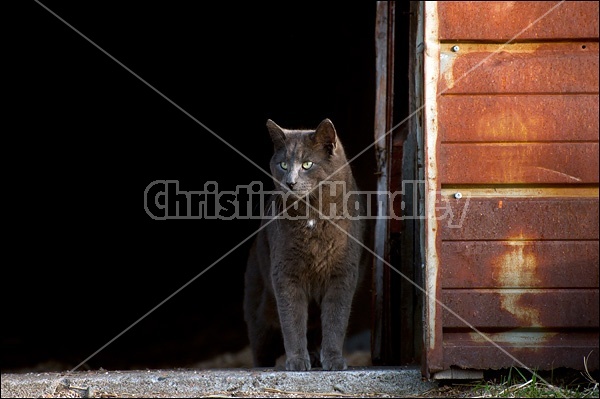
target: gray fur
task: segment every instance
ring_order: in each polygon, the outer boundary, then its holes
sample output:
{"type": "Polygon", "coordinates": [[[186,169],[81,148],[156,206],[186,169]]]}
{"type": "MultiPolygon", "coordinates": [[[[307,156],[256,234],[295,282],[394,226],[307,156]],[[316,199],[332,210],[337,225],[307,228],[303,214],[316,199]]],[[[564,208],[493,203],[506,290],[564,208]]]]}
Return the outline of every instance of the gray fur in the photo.
{"type": "MultiPolygon", "coordinates": [[[[325,195],[320,202],[317,185],[337,170],[341,170],[327,181],[345,182],[346,192],[358,190],[344,151],[331,121],[326,119],[314,130],[296,130],[282,129],[270,120],[266,123],[274,145],[274,152],[271,162],[271,173],[276,179],[276,189],[294,193],[286,199],[275,195],[273,201],[278,213],[291,204],[298,202],[286,212],[289,216],[309,215],[309,218],[278,218],[258,233],[249,255],[245,277],[244,311],[255,367],[273,367],[278,357],[286,352],[286,370],[306,370],[321,365],[324,370],[341,370],[347,367],[342,354],[342,349],[351,309],[353,297],[362,273],[363,247],[307,206],[298,197],[308,198],[311,205],[329,215],[331,205],[335,204],[336,216],[344,216],[344,193],[340,190],[334,195],[325,195]],[[305,161],[314,162],[308,170],[301,167],[305,161]],[[281,167],[281,162],[286,162],[287,170],[281,167]]],[[[364,222],[345,217],[331,221],[361,241],[365,232],[364,222]]],[[[365,208],[363,201],[358,199],[359,211],[353,205],[347,208],[352,217],[365,208]]]]}

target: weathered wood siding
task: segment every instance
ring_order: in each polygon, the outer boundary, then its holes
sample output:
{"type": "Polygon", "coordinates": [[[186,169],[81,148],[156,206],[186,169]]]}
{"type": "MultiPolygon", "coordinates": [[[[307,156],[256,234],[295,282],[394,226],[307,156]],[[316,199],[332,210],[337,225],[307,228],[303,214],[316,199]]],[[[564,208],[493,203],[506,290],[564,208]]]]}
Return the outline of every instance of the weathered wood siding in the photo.
{"type": "MultiPolygon", "coordinates": [[[[435,316],[435,323],[441,323],[441,334],[433,334],[426,359],[429,374],[452,367],[480,369],[495,369],[521,365],[541,369],[564,367],[583,369],[583,357],[592,352],[587,367],[598,368],[599,309],[598,270],[599,209],[598,194],[599,170],[599,95],[598,2],[441,2],[437,4],[439,48],[439,78],[437,82],[437,143],[428,143],[437,153],[437,174],[439,188],[437,209],[439,231],[436,235],[437,269],[429,278],[435,278],[444,309],[435,316]],[[501,350],[471,328],[476,328],[505,350],[501,350]]],[[[428,328],[440,331],[437,324],[428,328]]]]}

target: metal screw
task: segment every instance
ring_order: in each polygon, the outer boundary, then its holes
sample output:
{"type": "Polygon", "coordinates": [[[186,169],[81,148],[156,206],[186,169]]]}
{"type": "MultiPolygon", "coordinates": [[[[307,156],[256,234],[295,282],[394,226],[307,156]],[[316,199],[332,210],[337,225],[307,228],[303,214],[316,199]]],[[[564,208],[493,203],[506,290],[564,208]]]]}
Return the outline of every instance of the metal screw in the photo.
{"type": "Polygon", "coordinates": [[[458,192],[454,194],[454,198],[456,199],[460,199],[462,198],[462,194],[459,192],[458,192]]]}
{"type": "Polygon", "coordinates": [[[455,45],[450,49],[454,52],[458,52],[460,49],[461,48],[457,45],[455,45]]]}

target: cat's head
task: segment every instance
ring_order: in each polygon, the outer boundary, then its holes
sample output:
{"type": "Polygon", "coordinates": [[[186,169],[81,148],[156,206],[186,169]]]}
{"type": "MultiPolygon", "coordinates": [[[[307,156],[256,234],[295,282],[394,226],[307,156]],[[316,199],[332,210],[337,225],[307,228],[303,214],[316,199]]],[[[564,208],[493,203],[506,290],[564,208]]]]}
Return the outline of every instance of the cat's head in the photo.
{"type": "Polygon", "coordinates": [[[328,119],[323,120],[315,130],[306,130],[284,129],[269,119],[266,124],[274,145],[274,153],[270,162],[271,173],[276,183],[276,190],[290,191],[299,196],[307,195],[312,191],[323,181],[345,181],[349,170],[343,148],[336,133],[333,123],[328,119]]]}

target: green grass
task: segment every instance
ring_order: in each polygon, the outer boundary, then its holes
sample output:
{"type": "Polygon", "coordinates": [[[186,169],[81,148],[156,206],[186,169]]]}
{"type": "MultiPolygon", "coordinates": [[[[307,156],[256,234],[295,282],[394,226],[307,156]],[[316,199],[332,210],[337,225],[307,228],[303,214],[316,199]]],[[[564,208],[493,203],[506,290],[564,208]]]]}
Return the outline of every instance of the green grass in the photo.
{"type": "Polygon", "coordinates": [[[525,369],[513,368],[496,371],[486,371],[484,380],[468,384],[461,384],[455,383],[445,384],[422,395],[426,397],[458,397],[501,398],[599,398],[598,370],[592,374],[587,369],[587,357],[584,361],[585,372],[580,372],[569,369],[562,369],[540,372],[534,370],[533,373],[525,369]]]}
{"type": "Polygon", "coordinates": [[[556,380],[551,374],[550,378],[543,376],[540,380],[540,375],[536,372],[532,374],[528,371],[515,368],[511,368],[506,376],[501,376],[499,381],[487,381],[476,384],[471,391],[470,397],[526,398],[598,398],[599,394],[598,383],[590,376],[586,376],[582,379],[576,378],[570,381],[563,378],[556,380]]]}

